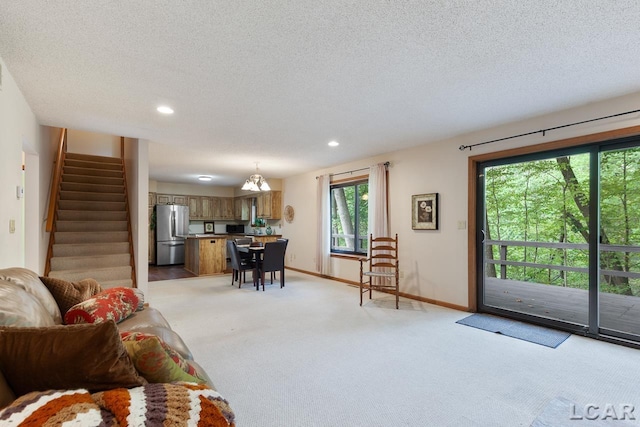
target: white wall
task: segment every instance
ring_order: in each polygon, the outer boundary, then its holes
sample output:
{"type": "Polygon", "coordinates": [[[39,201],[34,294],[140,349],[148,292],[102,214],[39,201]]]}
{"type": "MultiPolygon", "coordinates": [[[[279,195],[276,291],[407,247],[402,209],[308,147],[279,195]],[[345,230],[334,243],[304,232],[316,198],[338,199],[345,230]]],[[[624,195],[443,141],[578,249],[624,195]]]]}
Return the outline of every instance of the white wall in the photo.
{"type": "Polygon", "coordinates": [[[50,233],[46,232],[46,223],[51,183],[51,173],[60,133],[60,129],[40,125],[38,139],[34,141],[23,142],[23,150],[25,154],[24,212],[25,224],[25,267],[43,275],[50,233]]]}
{"type": "MultiPolygon", "coordinates": [[[[2,87],[0,91],[0,145],[2,152],[0,159],[0,202],[3,206],[0,210],[0,267],[25,266],[25,251],[24,230],[28,227],[39,229],[39,223],[31,223],[34,217],[28,216],[29,224],[23,222],[23,201],[18,199],[16,195],[16,187],[22,185],[22,152],[24,144],[33,147],[34,152],[39,147],[40,129],[35,117],[5,64],[0,60],[2,67],[2,87]],[[9,224],[11,220],[15,220],[15,233],[9,233],[9,224]]],[[[30,235],[31,242],[34,237],[30,235]]]]}
{"type": "Polygon", "coordinates": [[[148,166],[148,141],[125,138],[125,144],[124,155],[126,172],[128,196],[132,228],[132,235],[134,250],[137,287],[147,294],[148,282],[148,190],[149,179],[148,166]]]}
{"type": "MultiPolygon", "coordinates": [[[[314,264],[317,220],[316,207],[316,176],[325,173],[337,173],[369,166],[384,161],[390,161],[389,174],[389,200],[391,233],[398,233],[400,245],[399,256],[404,277],[401,281],[401,291],[410,294],[461,307],[468,307],[467,237],[468,229],[457,229],[458,221],[468,221],[468,158],[475,155],[633,126],[640,124],[640,115],[636,114],[549,132],[487,145],[464,151],[457,149],[462,144],[471,144],[637,109],[640,104],[640,92],[554,114],[539,117],[461,136],[456,138],[417,147],[288,178],[284,182],[284,204],[295,208],[295,219],[291,224],[283,222],[282,234],[289,239],[287,266],[316,273],[314,264]],[[440,204],[440,225],[437,231],[411,230],[411,195],[438,192],[440,204]]],[[[359,263],[355,260],[332,258],[332,275],[341,279],[358,282],[359,263]]]]}
{"type": "Polygon", "coordinates": [[[85,131],[69,129],[67,136],[67,151],[73,153],[111,157],[121,157],[121,152],[120,136],[116,136],[85,131]]]}
{"type": "MultiPolygon", "coordinates": [[[[251,195],[252,193],[247,191],[243,191],[239,188],[214,186],[204,183],[187,184],[166,182],[151,180],[149,182],[149,191],[164,194],[188,195],[203,196],[228,197],[233,197],[245,195],[251,195]]],[[[282,180],[278,179],[269,179],[268,182],[272,190],[281,190],[283,185],[282,180]]]]}

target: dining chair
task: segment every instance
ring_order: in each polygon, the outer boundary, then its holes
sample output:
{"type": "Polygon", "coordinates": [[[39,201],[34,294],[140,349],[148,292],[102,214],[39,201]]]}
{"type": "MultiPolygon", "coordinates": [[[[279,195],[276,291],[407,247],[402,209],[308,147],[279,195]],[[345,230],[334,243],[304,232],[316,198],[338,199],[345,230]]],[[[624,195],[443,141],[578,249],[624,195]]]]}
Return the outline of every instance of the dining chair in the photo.
{"type": "MultiPolygon", "coordinates": [[[[283,242],[285,243],[285,251],[284,258],[286,262],[286,251],[289,239],[287,238],[277,238],[276,241],[283,242]]],[[[272,281],[275,274],[275,271],[272,271],[271,274],[271,279],[272,281]]],[[[283,285],[284,287],[284,284],[283,285]]]]}
{"type": "MultiPolygon", "coordinates": [[[[249,237],[244,237],[246,238],[235,238],[234,240],[237,246],[238,245],[250,245],[253,241],[253,239],[249,237]]],[[[251,260],[253,257],[252,253],[240,252],[240,255],[241,259],[247,260],[251,260]]]]}
{"type": "MultiPolygon", "coordinates": [[[[232,274],[232,285],[237,278],[239,288],[241,288],[242,281],[246,282],[246,270],[255,270],[255,262],[250,259],[242,259],[236,243],[234,240],[227,240],[227,253],[231,260],[232,274]]],[[[255,285],[257,274],[253,274],[254,285],[255,285]]]]}
{"type": "Polygon", "coordinates": [[[363,299],[362,297],[363,293],[369,292],[369,299],[372,299],[372,291],[375,290],[395,294],[396,304],[396,309],[399,309],[399,270],[398,247],[398,237],[396,233],[395,238],[391,237],[380,237],[374,238],[370,234],[369,243],[369,258],[360,258],[360,306],[362,306],[363,299]],[[367,271],[364,271],[364,265],[368,265],[367,271]]]}
{"type": "Polygon", "coordinates": [[[274,273],[280,270],[280,282],[281,288],[285,286],[284,260],[286,248],[286,242],[278,241],[268,242],[264,245],[264,252],[262,260],[259,267],[260,273],[260,279],[262,282],[263,292],[265,289],[265,272],[271,272],[271,283],[273,283],[274,273]]]}

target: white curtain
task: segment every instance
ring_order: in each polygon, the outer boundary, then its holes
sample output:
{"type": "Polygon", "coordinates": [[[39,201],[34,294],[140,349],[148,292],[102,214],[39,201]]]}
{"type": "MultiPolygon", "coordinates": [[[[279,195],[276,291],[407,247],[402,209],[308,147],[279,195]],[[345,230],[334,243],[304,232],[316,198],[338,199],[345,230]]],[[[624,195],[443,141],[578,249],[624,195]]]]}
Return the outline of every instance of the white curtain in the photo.
{"type": "Polygon", "coordinates": [[[370,167],[369,174],[368,223],[369,231],[374,238],[388,236],[389,234],[389,224],[387,206],[387,184],[386,163],[380,163],[370,167]]]}
{"type": "Polygon", "coordinates": [[[330,174],[321,175],[317,180],[317,216],[318,220],[316,254],[316,270],[323,275],[330,275],[331,271],[330,255],[331,241],[331,230],[330,226],[331,222],[330,211],[330,174]]]}

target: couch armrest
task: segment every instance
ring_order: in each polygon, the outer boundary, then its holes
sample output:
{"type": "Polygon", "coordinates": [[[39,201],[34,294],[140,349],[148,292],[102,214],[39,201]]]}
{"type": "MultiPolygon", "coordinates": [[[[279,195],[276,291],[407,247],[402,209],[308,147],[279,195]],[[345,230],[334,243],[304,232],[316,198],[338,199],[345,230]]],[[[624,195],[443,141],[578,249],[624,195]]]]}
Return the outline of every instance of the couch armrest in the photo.
{"type": "Polygon", "coordinates": [[[168,329],[172,329],[169,324],[159,310],[151,307],[145,307],[144,310],[135,312],[126,319],[118,323],[117,325],[120,331],[127,331],[142,327],[163,327],[168,329]]]}

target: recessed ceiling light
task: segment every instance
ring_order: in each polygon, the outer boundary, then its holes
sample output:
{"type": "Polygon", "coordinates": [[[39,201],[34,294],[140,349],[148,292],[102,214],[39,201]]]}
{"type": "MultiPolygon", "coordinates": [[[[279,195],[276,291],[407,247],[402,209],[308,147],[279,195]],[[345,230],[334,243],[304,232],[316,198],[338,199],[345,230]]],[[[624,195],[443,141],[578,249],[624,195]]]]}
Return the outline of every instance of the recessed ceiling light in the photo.
{"type": "Polygon", "coordinates": [[[173,112],[175,111],[171,108],[167,106],[159,106],[158,108],[157,106],[157,111],[163,114],[167,114],[167,115],[175,113],[173,112]]]}
{"type": "Polygon", "coordinates": [[[332,141],[331,141],[327,144],[331,147],[335,147],[339,146],[339,142],[338,142],[334,140],[332,141]]]}
{"type": "Polygon", "coordinates": [[[202,181],[206,181],[207,182],[212,180],[212,177],[210,176],[200,176],[199,175],[198,180],[202,181]]]}

